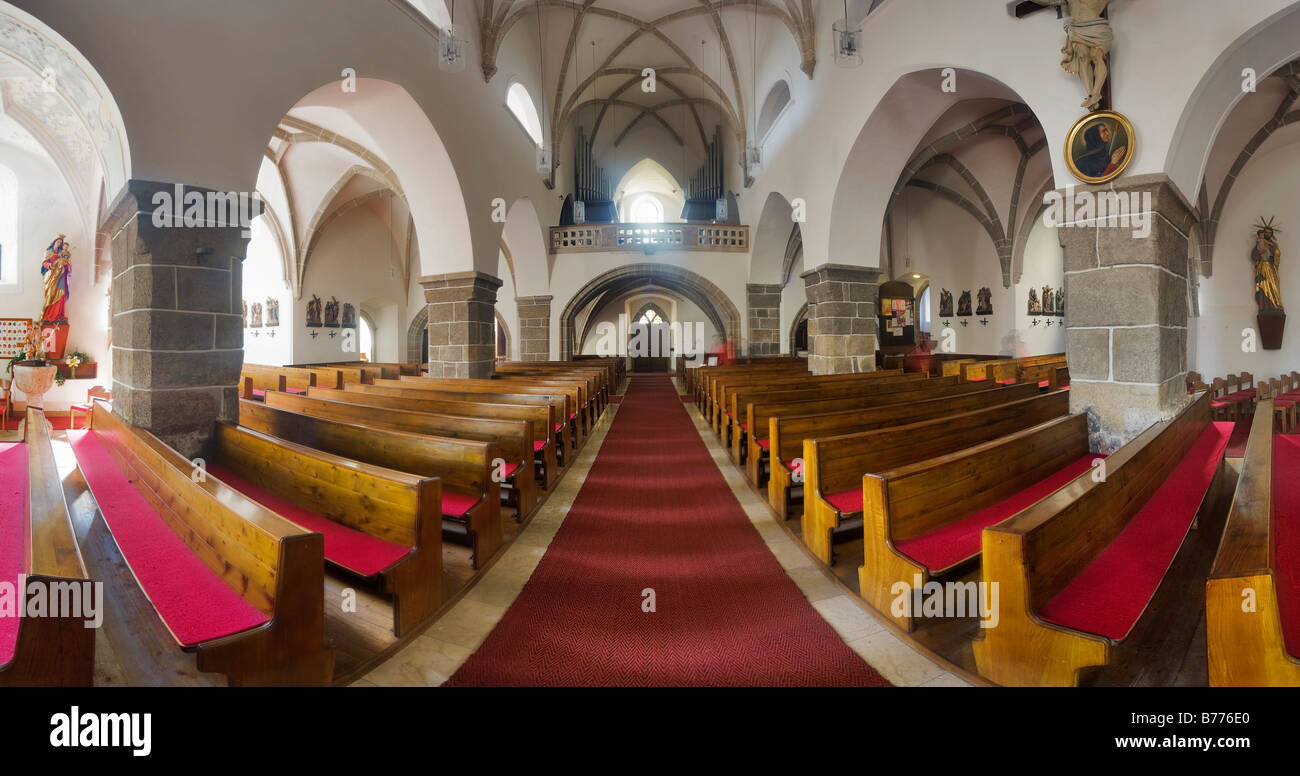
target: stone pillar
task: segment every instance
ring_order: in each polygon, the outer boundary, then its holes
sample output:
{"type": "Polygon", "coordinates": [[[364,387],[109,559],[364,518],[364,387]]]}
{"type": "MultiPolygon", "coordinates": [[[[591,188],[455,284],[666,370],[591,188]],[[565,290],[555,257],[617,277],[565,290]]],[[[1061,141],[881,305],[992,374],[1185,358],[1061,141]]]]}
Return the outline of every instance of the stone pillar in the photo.
{"type": "Polygon", "coordinates": [[[551,360],[550,351],[550,328],[552,295],[517,298],[520,346],[519,355],[521,361],[544,361],[551,360]]]}
{"type": "MultiPolygon", "coordinates": [[[[148,429],[188,458],[203,455],[217,420],[238,422],[238,379],[243,360],[242,295],[242,266],[248,239],[239,225],[154,225],[155,192],[176,193],[173,184],[131,180],[115,202],[102,228],[111,236],[112,266],[112,386],[114,411],[131,424],[148,429]]],[[[208,191],[194,187],[185,187],[186,193],[208,191]]]]}
{"type": "Polygon", "coordinates": [[[1154,422],[1171,417],[1187,403],[1185,388],[1188,311],[1188,235],[1195,218],[1191,206],[1164,175],[1151,175],[1122,179],[1108,187],[1079,187],[1063,192],[1057,233],[1064,250],[1067,354],[1071,380],[1071,412],[1087,412],[1093,451],[1112,452],[1154,422]],[[1104,200],[1108,218],[1096,218],[1104,200]]]}
{"type": "Polygon", "coordinates": [[[831,374],[875,371],[878,327],[877,317],[879,268],[827,264],[802,274],[806,287],[808,306],[809,368],[815,374],[831,374]]]}
{"type": "Polygon", "coordinates": [[[780,318],[781,286],[776,284],[747,284],[748,328],[748,356],[775,356],[780,354],[780,318]]]}
{"type": "Polygon", "coordinates": [[[469,271],[420,278],[429,312],[429,375],[436,377],[484,378],[493,376],[496,346],[494,332],[496,294],[503,281],[483,272],[469,271]]]}

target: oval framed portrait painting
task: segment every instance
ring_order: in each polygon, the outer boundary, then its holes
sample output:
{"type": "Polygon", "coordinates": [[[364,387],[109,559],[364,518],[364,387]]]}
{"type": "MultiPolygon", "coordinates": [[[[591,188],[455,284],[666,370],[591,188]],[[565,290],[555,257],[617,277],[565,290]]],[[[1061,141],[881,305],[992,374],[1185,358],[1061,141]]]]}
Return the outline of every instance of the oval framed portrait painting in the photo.
{"type": "Polygon", "coordinates": [[[1090,113],[1078,121],[1071,130],[1066,141],[1065,158],[1070,172],[1083,183],[1100,184],[1113,180],[1122,174],[1136,155],[1136,136],[1131,122],[1121,114],[1108,110],[1090,113]]]}

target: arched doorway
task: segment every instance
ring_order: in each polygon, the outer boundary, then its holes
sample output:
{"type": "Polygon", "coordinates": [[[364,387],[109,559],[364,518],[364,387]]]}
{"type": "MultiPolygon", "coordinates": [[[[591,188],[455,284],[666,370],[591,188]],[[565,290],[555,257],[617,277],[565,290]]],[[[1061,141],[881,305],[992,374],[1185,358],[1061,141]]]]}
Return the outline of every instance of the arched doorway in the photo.
{"type": "Polygon", "coordinates": [[[637,263],[623,266],[602,274],[577,291],[562,310],[559,322],[561,329],[561,359],[570,359],[580,348],[588,333],[595,325],[594,317],[587,313],[603,299],[614,299],[640,287],[655,286],[672,291],[693,303],[700,310],[724,341],[739,341],[741,327],[741,318],[738,309],[722,290],[704,277],[683,268],[671,265],[654,263],[637,263]],[[579,317],[586,315],[583,319],[579,327],[579,317]]]}

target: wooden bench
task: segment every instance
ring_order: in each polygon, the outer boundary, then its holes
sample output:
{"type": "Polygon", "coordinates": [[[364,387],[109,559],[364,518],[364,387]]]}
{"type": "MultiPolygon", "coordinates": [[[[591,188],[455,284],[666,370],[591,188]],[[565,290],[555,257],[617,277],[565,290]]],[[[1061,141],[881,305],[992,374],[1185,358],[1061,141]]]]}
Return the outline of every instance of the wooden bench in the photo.
{"type": "MultiPolygon", "coordinates": [[[[343,373],[340,369],[324,367],[298,367],[276,366],[246,363],[241,366],[241,371],[249,372],[256,371],[265,373],[282,374],[286,376],[287,384],[291,387],[303,388],[313,386],[337,388],[341,388],[343,384],[343,373]],[[314,375],[315,381],[311,381],[314,375]]],[[[356,379],[361,379],[357,374],[356,379]]]]}
{"type": "Polygon", "coordinates": [[[860,595],[882,613],[910,632],[915,626],[915,598],[905,598],[903,607],[895,607],[896,585],[901,582],[915,592],[933,577],[945,577],[980,557],[982,529],[1004,520],[1045,497],[1087,471],[1100,456],[1090,453],[1086,416],[1082,414],[1059,418],[967,448],[897,468],[890,447],[878,448],[862,483],[864,561],[859,570],[860,595]]]}
{"type": "Polygon", "coordinates": [[[1300,438],[1285,435],[1274,437],[1270,401],[1261,398],[1251,427],[1241,471],[1220,544],[1205,589],[1209,681],[1212,686],[1300,686],[1300,493],[1295,482],[1300,467],[1300,438]]]}
{"type": "Polygon", "coordinates": [[[369,395],[403,398],[511,405],[538,408],[548,416],[548,427],[552,432],[550,438],[558,465],[562,468],[568,465],[568,454],[573,449],[570,424],[561,422],[566,415],[567,396],[552,394],[503,393],[444,390],[428,387],[415,386],[399,381],[380,381],[374,385],[348,385],[347,389],[369,395]]]}
{"type": "Polygon", "coordinates": [[[758,363],[747,365],[735,365],[704,367],[696,368],[695,401],[699,409],[708,417],[714,381],[730,375],[785,374],[800,374],[811,375],[805,361],[778,361],[769,363],[758,363]]]}
{"type": "Polygon", "coordinates": [[[727,448],[733,446],[737,431],[744,432],[739,426],[745,422],[745,406],[738,399],[738,395],[760,396],[789,391],[802,391],[814,396],[824,393],[834,394],[836,390],[852,392],[873,393],[888,392],[897,387],[922,384],[926,378],[918,374],[907,375],[897,371],[879,371],[845,375],[805,376],[794,378],[780,378],[755,384],[740,384],[722,383],[719,388],[719,424],[717,430],[727,448]]]}
{"type": "Polygon", "coordinates": [[[1086,474],[1010,519],[984,530],[982,541],[982,574],[985,585],[999,584],[999,624],[973,643],[979,673],[998,684],[1067,686],[1079,683],[1084,668],[1108,665],[1143,618],[1151,616],[1151,603],[1196,521],[1217,507],[1223,482],[1224,454],[1232,424],[1210,422],[1208,395],[1201,394],[1173,419],[1155,424],[1107,458],[1104,479],[1086,474]]]}
{"type": "Polygon", "coordinates": [[[534,449],[531,425],[528,421],[464,416],[375,407],[342,400],[343,396],[325,398],[276,394],[269,394],[266,405],[320,418],[413,432],[449,439],[477,440],[494,444],[500,462],[494,465],[492,476],[500,485],[498,492],[501,498],[516,509],[515,521],[521,521],[532,513],[538,503],[538,490],[533,463],[534,449]]]}
{"type": "Polygon", "coordinates": [[[318,685],[330,682],[335,654],[324,643],[324,544],[322,535],[309,532],[249,500],[213,478],[194,477],[194,465],[148,432],[127,425],[97,400],[90,430],[67,432],[79,466],[118,549],[170,634],[184,650],[196,652],[197,670],[225,673],[233,685],[318,685]]]}
{"type": "MultiPolygon", "coordinates": [[[[709,375],[725,370],[748,367],[777,368],[787,368],[794,367],[807,372],[807,359],[802,357],[779,356],[781,357],[758,357],[741,359],[729,365],[719,365],[711,366],[703,365],[682,370],[685,376],[684,385],[688,392],[698,404],[698,397],[704,386],[704,382],[709,375]]],[[[678,358],[679,365],[683,364],[684,359],[678,358]]]]}
{"type": "Polygon", "coordinates": [[[87,625],[90,610],[103,611],[104,601],[94,599],[95,591],[83,562],[69,514],[50,439],[49,426],[41,409],[28,407],[23,424],[23,443],[0,443],[0,580],[13,585],[21,599],[22,587],[33,584],[49,592],[71,590],[66,600],[81,602],[81,612],[51,611],[40,617],[25,618],[22,611],[0,615],[0,686],[92,686],[94,670],[95,630],[87,625]]]}
{"type": "MultiPolygon", "coordinates": [[[[705,404],[706,417],[714,432],[722,435],[729,393],[739,388],[758,387],[778,388],[784,386],[806,384],[818,378],[811,374],[796,372],[787,372],[782,374],[746,372],[737,374],[717,376],[711,380],[711,388],[705,404]]],[[[894,371],[879,371],[865,374],[872,379],[916,379],[894,371]]],[[[823,376],[827,378],[841,378],[844,376],[823,376]]]]}
{"type": "Polygon", "coordinates": [[[858,530],[862,522],[863,476],[870,472],[903,466],[993,440],[1066,415],[1069,408],[1068,396],[1059,392],[979,408],[966,412],[951,413],[916,422],[893,423],[884,427],[833,436],[806,435],[803,442],[804,508],[801,524],[803,541],[814,555],[830,566],[833,562],[834,533],[849,534],[858,530]],[[882,458],[882,451],[888,451],[888,458],[882,458]]]}
{"type": "Polygon", "coordinates": [[[438,477],[441,486],[440,498],[442,537],[471,547],[473,568],[478,568],[492,557],[504,542],[499,483],[492,479],[492,461],[500,455],[495,445],[485,441],[444,438],[388,426],[331,419],[243,401],[240,420],[242,426],[261,433],[347,459],[423,477],[438,477]]]}
{"type": "Polygon", "coordinates": [[[483,379],[462,379],[415,377],[403,377],[398,381],[376,381],[375,385],[396,386],[468,393],[509,393],[567,397],[564,417],[571,430],[571,438],[574,450],[580,449],[586,443],[587,433],[585,424],[581,419],[579,408],[583,401],[584,389],[580,384],[571,382],[547,383],[525,380],[483,379]]]}
{"type": "Polygon", "coordinates": [[[751,482],[760,487],[766,485],[771,417],[781,415],[801,415],[869,408],[882,405],[926,400],[932,398],[963,395],[988,390],[994,386],[988,385],[959,383],[956,377],[944,378],[926,378],[921,375],[908,375],[912,380],[843,385],[814,391],[788,390],[769,392],[737,392],[736,397],[738,428],[744,435],[744,453],[740,460],[751,482]]]}
{"type": "Polygon", "coordinates": [[[429,396],[425,392],[414,390],[402,395],[384,395],[388,389],[362,385],[351,385],[336,393],[314,388],[308,391],[308,398],[333,399],[383,409],[395,409],[467,417],[479,417],[528,422],[532,427],[533,467],[538,483],[547,490],[552,488],[558,476],[556,446],[552,440],[554,421],[553,408],[548,404],[513,404],[441,399],[429,396]]]}
{"type": "Polygon", "coordinates": [[[607,405],[608,388],[605,383],[605,372],[603,368],[567,368],[559,369],[539,367],[516,367],[505,363],[496,365],[496,380],[516,380],[523,379],[539,384],[554,383],[558,381],[578,381],[585,388],[579,411],[586,419],[589,428],[593,426],[607,405]]]}
{"type": "MultiPolygon", "coordinates": [[[[421,477],[327,453],[266,433],[218,422],[213,443],[215,459],[207,464],[207,474],[289,521],[324,537],[324,561],[358,577],[380,579],[384,593],[393,595],[393,633],[402,637],[435,611],[444,599],[441,533],[441,488],[438,479],[421,477]]],[[[420,451],[426,440],[410,434],[404,438],[385,437],[387,448],[420,451]]],[[[249,408],[245,414],[273,418],[280,413],[261,404],[249,408]]]]}
{"type": "MultiPolygon", "coordinates": [[[[769,501],[783,520],[788,516],[796,485],[794,478],[797,459],[803,459],[806,439],[866,432],[886,427],[940,418],[1032,397],[1037,392],[1028,386],[1013,386],[1004,388],[991,387],[959,395],[943,395],[933,398],[883,403],[873,402],[865,406],[852,400],[824,400],[815,404],[800,404],[786,408],[754,405],[755,419],[768,416],[768,446],[764,451],[769,462],[768,491],[769,501]]],[[[862,472],[858,472],[852,480],[856,483],[862,472]]],[[[805,462],[800,468],[806,473],[805,462]]]]}

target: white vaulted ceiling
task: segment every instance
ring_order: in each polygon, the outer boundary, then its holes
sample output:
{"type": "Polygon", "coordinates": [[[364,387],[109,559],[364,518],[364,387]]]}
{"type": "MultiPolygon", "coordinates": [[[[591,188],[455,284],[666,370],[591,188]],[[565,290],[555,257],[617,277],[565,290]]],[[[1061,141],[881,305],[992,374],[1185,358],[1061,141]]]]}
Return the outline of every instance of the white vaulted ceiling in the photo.
{"type": "Polygon", "coordinates": [[[497,57],[514,46],[527,47],[533,58],[544,93],[538,96],[547,138],[556,147],[577,124],[602,147],[617,146],[631,132],[653,127],[665,147],[707,144],[717,124],[728,127],[740,147],[754,130],[754,104],[761,101],[781,72],[813,75],[816,65],[813,0],[478,0],[480,60],[484,77],[490,81],[497,73],[497,57]],[[642,90],[644,68],[655,69],[656,91],[642,90]]]}

